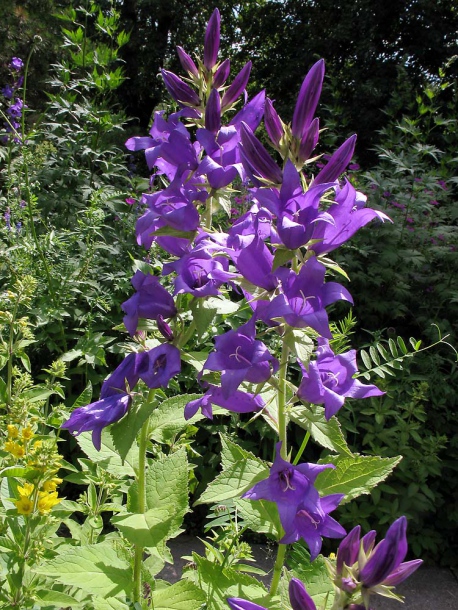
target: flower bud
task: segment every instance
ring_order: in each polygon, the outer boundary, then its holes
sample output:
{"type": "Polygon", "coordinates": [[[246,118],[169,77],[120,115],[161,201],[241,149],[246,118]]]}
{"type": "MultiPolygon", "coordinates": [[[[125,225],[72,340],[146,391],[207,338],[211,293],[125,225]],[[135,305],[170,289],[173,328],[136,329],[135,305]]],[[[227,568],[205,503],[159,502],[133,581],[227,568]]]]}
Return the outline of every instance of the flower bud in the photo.
{"type": "Polygon", "coordinates": [[[220,95],[217,89],[212,89],[206,106],[205,115],[205,126],[207,130],[213,133],[217,133],[221,126],[221,106],[220,95]]]}
{"type": "Polygon", "coordinates": [[[344,142],[332,155],[328,162],[315,178],[313,184],[320,184],[326,182],[333,182],[343,173],[350,161],[353,155],[356,141],[356,135],[353,135],[344,142]]]}
{"type": "Polygon", "coordinates": [[[215,73],[213,77],[213,88],[219,88],[224,85],[230,73],[230,59],[225,59],[218,68],[215,73]]]}
{"type": "Polygon", "coordinates": [[[261,177],[275,183],[281,183],[284,178],[280,169],[270,156],[268,152],[246,124],[242,122],[241,127],[242,153],[242,157],[249,165],[254,172],[261,177]]]}
{"type": "Polygon", "coordinates": [[[351,531],[340,543],[337,554],[336,567],[337,574],[341,575],[344,563],[345,564],[350,567],[358,560],[358,557],[360,545],[360,533],[361,529],[359,525],[354,528],[351,531]]]}
{"type": "Polygon", "coordinates": [[[246,87],[250,74],[252,63],[251,61],[248,61],[242,69],[237,75],[234,80],[223,95],[222,104],[223,110],[235,102],[244,90],[246,87]]]}
{"type": "Polygon", "coordinates": [[[264,119],[266,130],[274,146],[278,146],[282,137],[284,133],[282,122],[278,114],[274,108],[272,102],[269,98],[266,98],[265,111],[265,115],[264,119]]]}
{"type": "Polygon", "coordinates": [[[307,592],[302,582],[296,578],[292,578],[289,585],[289,594],[292,610],[316,610],[316,606],[312,599],[307,592]]]}
{"type": "Polygon", "coordinates": [[[169,93],[174,100],[180,103],[198,107],[202,101],[194,90],[177,76],[173,73],[163,69],[161,72],[163,77],[164,83],[169,93]]]}
{"type": "Polygon", "coordinates": [[[299,149],[299,159],[304,162],[310,158],[313,151],[318,141],[319,137],[319,119],[315,118],[305,132],[302,138],[299,149]]]}
{"type": "Polygon", "coordinates": [[[220,43],[220,14],[218,9],[216,8],[213,12],[210,18],[206,29],[204,43],[204,65],[209,71],[213,68],[217,61],[217,57],[220,43]]]}
{"type": "Polygon", "coordinates": [[[401,564],[407,552],[407,546],[406,533],[407,521],[405,517],[399,517],[390,527],[385,538],[377,545],[365,565],[360,572],[360,580],[366,588],[370,588],[382,583],[389,576],[391,572],[401,564]]]}
{"type": "Polygon", "coordinates": [[[194,62],[191,57],[187,54],[183,48],[177,45],[177,51],[179,58],[181,64],[183,68],[189,75],[197,77],[199,76],[198,70],[194,62]]]}
{"type": "Polygon", "coordinates": [[[302,84],[293,115],[292,126],[292,133],[296,138],[301,139],[311,122],[317,106],[321,92],[325,69],[324,60],[321,59],[316,63],[312,67],[308,73],[302,84]]]}

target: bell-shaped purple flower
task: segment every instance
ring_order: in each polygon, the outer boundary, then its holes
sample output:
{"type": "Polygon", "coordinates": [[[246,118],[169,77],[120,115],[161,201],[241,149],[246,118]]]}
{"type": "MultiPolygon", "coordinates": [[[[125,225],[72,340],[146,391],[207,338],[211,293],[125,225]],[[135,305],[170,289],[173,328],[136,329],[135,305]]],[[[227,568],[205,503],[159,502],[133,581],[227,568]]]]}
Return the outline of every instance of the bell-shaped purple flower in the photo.
{"type": "Polygon", "coordinates": [[[136,293],[121,305],[122,308],[126,315],[123,320],[126,327],[130,335],[133,336],[137,329],[139,318],[150,319],[156,319],[160,315],[164,318],[170,318],[175,316],[177,312],[173,298],[160,283],[158,278],[152,275],[147,275],[139,270],[137,270],[131,281],[136,293]]]}
{"type": "Polygon", "coordinates": [[[265,403],[260,396],[238,390],[233,393],[229,397],[225,397],[221,388],[210,384],[209,388],[201,398],[191,401],[185,406],[184,415],[186,420],[192,418],[200,408],[203,415],[210,419],[214,418],[213,417],[212,405],[214,404],[232,412],[241,413],[257,412],[261,410],[265,407],[265,403]]]}
{"type": "Polygon", "coordinates": [[[332,464],[319,465],[306,463],[295,466],[283,459],[280,454],[281,442],[276,445],[276,457],[270,471],[269,477],[255,485],[241,497],[255,501],[262,499],[275,502],[278,508],[280,520],[285,532],[285,537],[280,541],[285,543],[298,540],[302,535],[309,545],[312,553],[312,559],[317,555],[321,546],[321,535],[328,535],[339,525],[327,515],[338,503],[342,499],[343,495],[320,497],[314,485],[315,480],[319,473],[328,468],[335,468],[332,464]],[[301,523],[306,520],[305,513],[310,514],[309,523],[301,523]]]}
{"type": "Polygon", "coordinates": [[[301,581],[296,578],[292,578],[289,584],[289,596],[292,610],[316,610],[316,606],[309,594],[308,594],[304,585],[301,581]]]}
{"type": "Polygon", "coordinates": [[[123,361],[103,383],[100,394],[100,398],[103,399],[113,395],[119,396],[120,393],[129,393],[136,385],[139,379],[138,369],[144,354],[142,353],[131,353],[125,357],[123,361]]]}
{"type": "Polygon", "coordinates": [[[324,282],[325,268],[315,257],[310,257],[302,267],[298,275],[291,271],[284,269],[277,270],[277,274],[281,279],[282,293],[272,300],[265,313],[265,317],[273,318],[283,318],[287,324],[293,327],[302,328],[308,325],[315,330],[322,336],[332,339],[329,328],[328,317],[325,307],[338,300],[346,300],[352,303],[351,295],[346,288],[335,282],[324,282]]]}
{"type": "Polygon", "coordinates": [[[10,68],[15,71],[19,71],[24,67],[24,63],[22,59],[15,57],[13,57],[9,65],[10,68]]]}
{"type": "Polygon", "coordinates": [[[172,72],[162,69],[161,72],[165,85],[169,93],[174,100],[182,104],[193,107],[200,107],[201,101],[197,93],[185,82],[172,72]]]}
{"type": "Polygon", "coordinates": [[[180,372],[181,368],[181,363],[180,352],[178,348],[168,343],[164,343],[144,353],[138,368],[138,372],[139,376],[150,389],[166,388],[171,378],[180,372]]]}
{"type": "Polygon", "coordinates": [[[212,14],[207,25],[204,41],[204,65],[207,70],[211,70],[216,64],[220,43],[220,11],[216,8],[212,14]]]}
{"type": "Polygon", "coordinates": [[[199,73],[197,68],[194,62],[190,56],[186,52],[182,47],[178,46],[176,47],[179,58],[181,64],[183,68],[190,76],[199,77],[199,73]]]}
{"type": "Polygon", "coordinates": [[[303,81],[295,108],[292,121],[292,134],[301,141],[304,134],[309,127],[314,115],[321,93],[322,85],[325,71],[324,60],[321,59],[314,64],[303,81]]]}
{"type": "Polygon", "coordinates": [[[364,207],[366,199],[362,194],[356,191],[349,181],[345,181],[344,187],[337,189],[336,203],[330,206],[327,211],[333,222],[315,224],[311,238],[320,242],[312,244],[311,248],[318,255],[328,253],[335,249],[347,241],[361,228],[374,219],[377,218],[383,222],[390,219],[387,215],[380,211],[364,207]]]}
{"type": "Polygon", "coordinates": [[[224,93],[221,104],[223,110],[224,110],[233,104],[238,98],[246,88],[249,78],[252,66],[252,62],[248,61],[238,74],[236,76],[234,80],[224,93]]]}
{"type": "Polygon", "coordinates": [[[223,395],[226,399],[237,390],[240,384],[244,381],[257,384],[268,380],[279,368],[278,360],[272,356],[263,342],[256,339],[255,317],[251,319],[236,330],[231,330],[215,338],[215,351],[210,354],[204,366],[204,370],[221,371],[221,386],[223,395]]]}
{"type": "Polygon", "coordinates": [[[100,451],[101,445],[101,435],[103,428],[119,420],[126,414],[131,402],[131,398],[128,394],[122,393],[116,393],[83,407],[75,409],[68,420],[62,424],[62,428],[68,429],[70,433],[76,436],[86,431],[92,431],[92,440],[96,449],[100,451]]]}
{"type": "Polygon", "coordinates": [[[225,59],[220,65],[215,72],[213,76],[213,87],[217,89],[223,86],[229,76],[230,72],[230,59],[225,59]]]}
{"type": "Polygon", "coordinates": [[[301,383],[296,394],[303,400],[315,404],[325,404],[325,415],[328,420],[343,406],[346,398],[363,398],[385,394],[374,385],[364,384],[353,377],[358,371],[356,361],[356,350],[351,350],[341,354],[335,355],[329,345],[328,340],[320,337],[318,341],[317,359],[309,364],[308,370],[301,365],[303,376],[301,383]]]}

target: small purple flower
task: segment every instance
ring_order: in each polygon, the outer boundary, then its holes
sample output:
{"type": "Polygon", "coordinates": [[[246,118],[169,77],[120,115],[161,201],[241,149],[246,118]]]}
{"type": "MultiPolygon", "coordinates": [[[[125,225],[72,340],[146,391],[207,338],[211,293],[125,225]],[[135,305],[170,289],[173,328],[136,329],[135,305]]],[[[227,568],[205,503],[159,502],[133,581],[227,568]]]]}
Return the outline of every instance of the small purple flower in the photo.
{"type": "Polygon", "coordinates": [[[197,68],[194,62],[190,56],[186,52],[181,46],[177,46],[177,51],[179,58],[181,64],[184,70],[191,76],[199,77],[199,73],[197,68]]]}
{"type": "Polygon", "coordinates": [[[265,123],[266,130],[274,146],[279,147],[280,141],[284,134],[284,128],[281,120],[273,105],[272,101],[268,98],[266,98],[265,113],[264,123],[265,123]]]}
{"type": "Polygon", "coordinates": [[[1,90],[2,95],[7,99],[12,99],[13,95],[13,90],[11,86],[9,85],[5,85],[1,90]]]}
{"type": "Polygon", "coordinates": [[[186,83],[173,73],[163,69],[161,71],[165,86],[173,99],[179,103],[193,107],[200,107],[201,101],[197,93],[186,83]]]}
{"type": "Polygon", "coordinates": [[[135,387],[139,379],[138,368],[144,356],[144,353],[130,353],[103,383],[101,389],[100,398],[104,399],[114,395],[127,394],[135,387]]]}
{"type": "Polygon", "coordinates": [[[120,393],[116,393],[83,407],[75,409],[68,420],[62,424],[62,428],[68,429],[70,433],[76,436],[85,431],[92,431],[92,440],[96,449],[100,451],[101,445],[101,435],[103,428],[119,420],[126,414],[131,402],[131,398],[128,394],[120,393]]]}
{"type": "Polygon", "coordinates": [[[353,377],[357,373],[356,350],[351,350],[342,354],[335,355],[329,345],[328,340],[320,337],[318,341],[317,360],[309,363],[308,371],[301,363],[303,375],[297,394],[302,400],[315,404],[324,404],[326,419],[330,419],[343,405],[346,398],[363,398],[385,394],[374,385],[363,384],[353,377]]]}
{"type": "Polygon", "coordinates": [[[21,58],[13,57],[9,65],[9,66],[12,70],[19,71],[23,68],[24,64],[21,58]]]}
{"type": "Polygon", "coordinates": [[[225,59],[217,69],[214,74],[213,79],[213,87],[217,89],[221,88],[224,84],[229,76],[230,72],[230,59],[225,59]]]}
{"type": "Polygon", "coordinates": [[[154,319],[161,315],[165,318],[170,318],[175,316],[177,311],[174,302],[173,298],[160,283],[158,278],[152,275],[147,275],[139,270],[137,270],[131,281],[136,293],[120,306],[126,314],[123,321],[130,335],[133,336],[137,329],[139,318],[154,319]]]}
{"type": "Polygon", "coordinates": [[[236,330],[231,330],[215,338],[215,351],[210,354],[204,366],[204,370],[221,371],[221,386],[223,395],[226,399],[237,390],[240,384],[244,381],[257,384],[268,380],[279,368],[278,360],[272,356],[263,342],[256,339],[255,317],[236,330]]]}

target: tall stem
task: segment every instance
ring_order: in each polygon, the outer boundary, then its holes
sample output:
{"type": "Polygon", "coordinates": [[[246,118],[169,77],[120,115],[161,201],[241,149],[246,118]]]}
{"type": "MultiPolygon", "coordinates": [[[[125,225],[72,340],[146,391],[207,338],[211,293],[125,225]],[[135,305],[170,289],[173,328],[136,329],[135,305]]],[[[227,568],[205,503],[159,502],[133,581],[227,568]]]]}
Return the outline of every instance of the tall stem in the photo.
{"type": "MultiPolygon", "coordinates": [[[[146,507],[146,460],[147,446],[149,434],[149,420],[147,420],[141,429],[139,443],[139,458],[137,478],[138,494],[138,503],[137,514],[144,514],[146,507]]],[[[133,600],[141,605],[142,599],[142,580],[141,573],[144,551],[144,547],[140,544],[136,544],[134,558],[134,571],[133,578],[134,582],[133,595],[133,600]]],[[[155,391],[150,389],[147,401],[152,402],[155,391]]]]}
{"type": "MultiPolygon", "coordinates": [[[[280,365],[277,397],[278,411],[278,421],[279,439],[282,443],[281,448],[281,457],[286,460],[287,458],[287,428],[286,405],[287,373],[287,368],[289,353],[289,348],[287,344],[289,329],[287,329],[283,338],[282,352],[280,365]]],[[[275,563],[273,571],[273,575],[270,590],[272,596],[276,594],[280,579],[287,547],[287,545],[279,544],[275,563]]]]}

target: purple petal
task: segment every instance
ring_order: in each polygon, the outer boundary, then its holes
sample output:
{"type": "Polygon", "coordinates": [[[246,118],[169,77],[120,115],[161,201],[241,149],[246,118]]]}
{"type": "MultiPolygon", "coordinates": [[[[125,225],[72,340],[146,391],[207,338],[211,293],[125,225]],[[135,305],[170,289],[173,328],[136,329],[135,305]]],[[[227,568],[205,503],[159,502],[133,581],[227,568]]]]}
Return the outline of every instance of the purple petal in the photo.
{"type": "Polygon", "coordinates": [[[204,66],[210,71],[216,63],[220,44],[220,11],[216,8],[212,14],[207,25],[204,42],[204,66]]]}
{"type": "Polygon", "coordinates": [[[221,103],[223,110],[232,105],[246,88],[249,78],[252,65],[252,61],[248,61],[242,69],[236,76],[234,80],[225,92],[222,99],[221,103]]]}
{"type": "Polygon", "coordinates": [[[308,128],[313,118],[319,99],[321,92],[325,69],[324,60],[320,59],[310,70],[303,82],[294,111],[292,123],[292,134],[301,141],[303,135],[308,128]]]}
{"type": "Polygon", "coordinates": [[[292,610],[316,610],[315,604],[310,596],[307,592],[303,583],[299,580],[295,578],[292,578],[289,585],[289,596],[292,610]]]}

